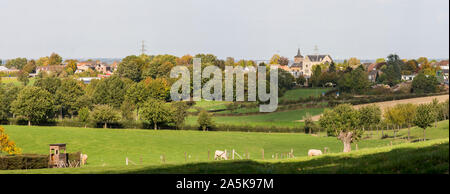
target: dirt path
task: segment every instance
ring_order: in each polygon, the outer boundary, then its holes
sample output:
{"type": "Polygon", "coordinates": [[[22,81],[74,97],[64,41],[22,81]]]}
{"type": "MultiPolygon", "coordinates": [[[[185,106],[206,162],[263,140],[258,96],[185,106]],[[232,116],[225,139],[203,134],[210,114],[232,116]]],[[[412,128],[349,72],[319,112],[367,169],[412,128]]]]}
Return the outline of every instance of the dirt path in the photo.
{"type": "MultiPolygon", "coordinates": [[[[449,99],[449,95],[442,95],[438,96],[435,96],[423,97],[406,99],[390,101],[381,102],[358,105],[353,106],[357,109],[361,107],[374,104],[379,106],[383,112],[386,108],[395,106],[397,104],[404,104],[409,103],[416,104],[431,103],[434,98],[438,99],[439,102],[443,102],[449,99]]],[[[321,115],[316,115],[312,117],[313,121],[317,121],[319,120],[321,115]]],[[[299,120],[299,122],[303,122],[303,120],[299,120]]]]}

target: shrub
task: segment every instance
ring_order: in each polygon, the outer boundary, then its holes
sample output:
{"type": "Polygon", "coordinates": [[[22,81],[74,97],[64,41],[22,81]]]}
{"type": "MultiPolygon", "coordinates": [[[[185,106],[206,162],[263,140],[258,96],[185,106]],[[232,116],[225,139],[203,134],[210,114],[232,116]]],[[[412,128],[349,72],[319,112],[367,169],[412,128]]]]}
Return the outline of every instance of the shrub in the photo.
{"type": "Polygon", "coordinates": [[[0,156],[0,170],[5,170],[24,169],[33,169],[46,168],[48,167],[49,157],[48,155],[26,154],[22,154],[24,155],[14,155],[0,156]]]}

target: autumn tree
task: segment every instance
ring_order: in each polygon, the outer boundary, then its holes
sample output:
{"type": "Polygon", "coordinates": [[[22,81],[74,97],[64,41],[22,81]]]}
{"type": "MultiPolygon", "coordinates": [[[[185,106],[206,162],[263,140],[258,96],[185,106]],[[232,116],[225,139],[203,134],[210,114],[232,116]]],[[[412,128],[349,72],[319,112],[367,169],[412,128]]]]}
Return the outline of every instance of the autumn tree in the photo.
{"type": "Polygon", "coordinates": [[[281,57],[279,56],[281,55],[275,54],[271,57],[269,64],[279,64],[279,61],[281,57]]]}
{"type": "Polygon", "coordinates": [[[289,63],[289,59],[286,57],[281,56],[278,61],[280,65],[287,66],[289,63]]]}
{"type": "Polygon", "coordinates": [[[329,135],[333,135],[343,142],[344,146],[344,152],[351,152],[351,143],[358,141],[361,137],[363,133],[363,130],[361,130],[361,119],[360,121],[361,116],[359,112],[353,108],[350,104],[341,104],[332,109],[326,109],[323,115],[320,117],[319,122],[322,128],[326,129],[329,135]]]}
{"type": "Polygon", "coordinates": [[[9,139],[9,137],[6,133],[4,128],[1,125],[0,128],[0,153],[3,152],[10,154],[19,154],[21,153],[21,149],[20,148],[16,146],[15,142],[9,139]]]}
{"type": "Polygon", "coordinates": [[[48,61],[48,65],[61,65],[62,63],[62,57],[55,53],[52,53],[49,58],[48,61]]]}
{"type": "Polygon", "coordinates": [[[25,70],[21,70],[19,71],[17,77],[18,75],[18,81],[23,82],[21,83],[25,86],[27,86],[29,82],[29,77],[28,79],[29,75],[28,72],[24,71],[25,70]]]}

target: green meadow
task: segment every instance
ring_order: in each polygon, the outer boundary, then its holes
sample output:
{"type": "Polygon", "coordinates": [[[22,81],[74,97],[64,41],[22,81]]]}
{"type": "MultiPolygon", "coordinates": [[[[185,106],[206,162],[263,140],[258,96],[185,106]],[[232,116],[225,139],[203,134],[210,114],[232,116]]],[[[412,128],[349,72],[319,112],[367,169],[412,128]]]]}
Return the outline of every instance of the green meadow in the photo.
{"type": "MultiPolygon", "coordinates": [[[[338,158],[323,159],[319,162],[323,167],[327,167],[326,162],[341,161],[348,156],[339,154],[343,147],[342,143],[334,137],[316,136],[299,133],[258,133],[236,132],[210,132],[192,131],[121,129],[98,129],[69,127],[15,126],[5,125],[6,131],[19,147],[23,149],[23,153],[31,153],[48,154],[48,144],[55,143],[67,143],[69,152],[80,151],[88,155],[88,163],[84,168],[70,169],[52,169],[0,171],[0,173],[91,173],[140,173],[139,168],[144,168],[141,173],[174,173],[172,167],[186,173],[194,172],[199,173],[205,172],[220,173],[224,171],[211,169],[215,166],[223,166],[218,168],[229,168],[237,170],[248,165],[253,165],[258,168],[270,165],[276,165],[280,173],[300,173],[287,166],[278,168],[278,162],[287,162],[298,159],[299,164],[292,164],[302,166],[306,169],[317,164],[305,157],[309,149],[322,149],[328,146],[330,153],[337,153],[338,158]],[[251,161],[241,161],[246,165],[236,166],[228,161],[223,163],[211,162],[215,150],[225,150],[229,152],[234,149],[238,154],[245,158],[244,154],[248,153],[251,161]],[[292,148],[297,159],[281,159],[281,154],[289,152],[292,148]],[[125,157],[134,163],[129,166],[125,166],[125,157]],[[264,163],[254,162],[261,160],[263,148],[265,158],[264,163]],[[184,169],[180,165],[190,165],[193,167],[184,169]],[[165,162],[160,161],[163,155],[165,162]],[[203,171],[207,168],[212,171],[203,171]]],[[[384,131],[391,137],[384,139],[380,139],[380,133],[374,132],[371,137],[358,142],[359,153],[365,154],[364,150],[370,150],[369,154],[377,153],[392,149],[390,142],[395,146],[400,145],[412,146],[425,144],[429,147],[429,143],[438,139],[447,138],[447,167],[448,165],[448,153],[449,121],[438,122],[438,128],[427,128],[427,140],[433,140],[422,143],[408,143],[404,138],[407,133],[406,129],[400,130],[397,139],[393,139],[393,131],[384,131]]],[[[418,140],[422,138],[423,132],[420,128],[413,127],[411,131],[412,140],[418,140]]],[[[246,173],[265,173],[264,169],[252,171],[250,167],[246,173]]],[[[348,155],[356,158],[362,157],[358,155],[348,155]]],[[[361,165],[361,162],[354,162],[361,165]]],[[[352,149],[356,149],[355,144],[352,149]]],[[[331,171],[322,171],[326,173],[331,171]]]]}
{"type": "MultiPolygon", "coordinates": [[[[298,122],[308,113],[312,115],[317,115],[322,113],[324,109],[322,108],[303,108],[295,110],[283,111],[269,113],[265,113],[253,115],[241,116],[223,116],[215,115],[213,118],[215,124],[237,125],[250,126],[270,126],[285,127],[289,127],[304,126],[303,122],[298,122]]],[[[186,123],[190,125],[197,125],[198,116],[188,116],[186,123]]]]}

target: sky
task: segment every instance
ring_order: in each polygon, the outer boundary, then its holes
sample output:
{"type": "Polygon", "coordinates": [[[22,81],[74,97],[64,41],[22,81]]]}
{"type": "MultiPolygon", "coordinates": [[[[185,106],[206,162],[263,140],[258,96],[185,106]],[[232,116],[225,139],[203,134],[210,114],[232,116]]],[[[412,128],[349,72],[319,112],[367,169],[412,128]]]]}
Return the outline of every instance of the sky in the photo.
{"type": "Polygon", "coordinates": [[[19,57],[36,58],[49,55],[53,52],[60,54],[64,59],[97,57],[110,58],[121,58],[129,55],[140,54],[141,42],[145,40],[146,54],[169,54],[180,56],[187,54],[211,53],[223,59],[229,56],[238,59],[247,59],[260,60],[269,59],[274,53],[293,59],[299,47],[303,55],[314,54],[316,45],[320,54],[329,54],[335,59],[343,59],[354,57],[361,59],[376,59],[396,52],[401,58],[417,58],[423,56],[431,58],[449,58],[449,0],[262,0],[38,0],[0,0],[0,59],[7,59],[19,57]]]}

